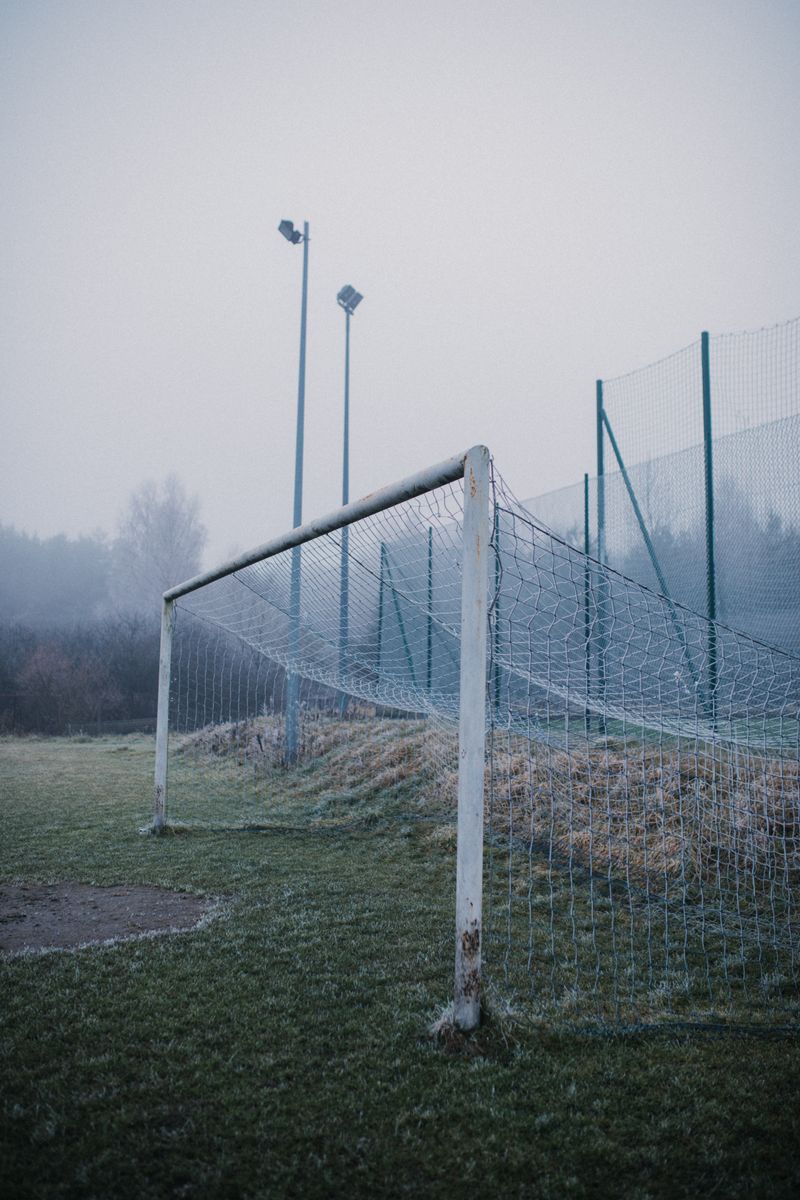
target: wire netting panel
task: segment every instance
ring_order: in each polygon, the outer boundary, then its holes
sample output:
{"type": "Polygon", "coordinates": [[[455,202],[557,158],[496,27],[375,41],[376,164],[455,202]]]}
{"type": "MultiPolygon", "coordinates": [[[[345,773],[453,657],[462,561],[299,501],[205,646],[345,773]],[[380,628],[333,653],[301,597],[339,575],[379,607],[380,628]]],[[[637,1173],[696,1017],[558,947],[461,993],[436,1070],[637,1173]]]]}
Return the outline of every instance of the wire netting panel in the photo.
{"type": "MultiPolygon", "coordinates": [[[[703,397],[700,364],[700,342],[697,341],[662,360],[630,373],[603,382],[603,403],[617,438],[624,461],[628,467],[688,449],[703,442],[703,397]]],[[[608,469],[615,469],[607,449],[608,469]]],[[[699,486],[702,494],[703,483],[701,475],[699,486]]]]}
{"type": "MultiPolygon", "coordinates": [[[[716,614],[719,621],[800,656],[800,391],[800,320],[769,329],[709,338],[716,614]]],[[[603,384],[604,407],[628,478],[621,471],[608,435],[604,434],[605,475],[589,480],[590,552],[598,555],[599,501],[604,507],[604,559],[621,573],[671,597],[675,602],[708,614],[708,560],[701,345],[699,341],[665,360],[603,384]]],[[[584,485],[578,484],[524,502],[534,518],[576,547],[584,549],[584,485]]]]}
{"type": "Polygon", "coordinates": [[[800,318],[774,326],[753,331],[731,333],[713,336],[709,340],[712,414],[714,437],[723,437],[797,416],[800,405],[800,318]]]}
{"type": "Polygon", "coordinates": [[[776,328],[710,338],[711,391],[715,437],[714,454],[717,571],[720,619],[800,656],[800,402],[800,320],[776,328]]]}
{"type": "Polygon", "coordinates": [[[498,526],[502,576],[494,607],[490,787],[488,955],[503,987],[550,1018],[632,1023],[679,1015],[694,1019],[759,1013],[797,1020],[798,890],[800,883],[800,781],[798,775],[798,713],[800,662],[716,624],[588,559],[503,497],[498,526]]]}

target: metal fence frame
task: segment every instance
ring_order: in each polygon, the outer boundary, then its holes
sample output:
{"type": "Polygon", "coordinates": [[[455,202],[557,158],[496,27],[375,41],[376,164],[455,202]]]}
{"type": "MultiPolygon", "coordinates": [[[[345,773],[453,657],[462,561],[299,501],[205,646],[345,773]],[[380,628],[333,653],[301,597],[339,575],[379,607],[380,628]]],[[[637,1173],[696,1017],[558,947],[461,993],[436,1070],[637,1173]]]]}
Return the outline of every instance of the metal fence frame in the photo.
{"type": "MultiPolygon", "coordinates": [[[[708,675],[705,687],[707,706],[713,726],[716,703],[717,679],[716,647],[717,589],[715,559],[713,450],[709,332],[702,331],[700,341],[700,371],[702,383],[706,575],[706,616],[709,622],[708,675]]],[[[602,564],[606,562],[605,497],[605,444],[606,438],[612,451],[661,592],[673,609],[673,599],[669,584],[660,561],[604,403],[604,380],[596,380],[597,498],[596,512],[597,526],[597,557],[602,564]]],[[[588,529],[588,477],[584,476],[585,511],[584,524],[588,529]]],[[[675,629],[680,630],[679,622],[674,618],[675,629]]]]}

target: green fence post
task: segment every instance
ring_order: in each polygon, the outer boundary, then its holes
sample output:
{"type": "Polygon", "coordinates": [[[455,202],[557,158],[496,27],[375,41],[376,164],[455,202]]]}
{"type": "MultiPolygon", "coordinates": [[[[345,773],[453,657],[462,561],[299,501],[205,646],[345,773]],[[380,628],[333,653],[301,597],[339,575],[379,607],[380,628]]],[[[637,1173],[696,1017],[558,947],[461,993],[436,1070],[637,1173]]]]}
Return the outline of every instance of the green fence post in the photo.
{"type": "Polygon", "coordinates": [[[500,629],[499,614],[501,574],[502,570],[500,552],[500,520],[499,507],[495,501],[494,506],[493,534],[494,538],[494,597],[491,612],[493,626],[492,648],[493,664],[493,699],[495,715],[499,709],[500,700],[501,682],[499,661],[500,639],[500,629]]]}
{"type": "MultiPolygon", "coordinates": [[[[596,606],[598,617],[597,660],[597,674],[598,694],[602,706],[605,702],[605,673],[606,631],[605,625],[607,589],[602,570],[606,555],[605,532],[604,422],[603,380],[596,380],[597,464],[597,558],[601,566],[599,573],[596,606]]],[[[602,712],[599,721],[599,733],[604,734],[606,729],[605,716],[602,712]]]]}
{"type": "Polygon", "coordinates": [[[591,720],[589,704],[591,689],[591,659],[589,607],[590,597],[590,580],[588,559],[590,554],[590,513],[589,490],[589,474],[584,473],[584,587],[583,598],[584,620],[585,664],[585,684],[586,688],[585,707],[585,732],[588,740],[591,730],[591,720]]]}
{"type": "Polygon", "coordinates": [[[605,502],[604,467],[603,380],[596,380],[596,433],[597,455],[597,558],[601,563],[605,562],[605,502]]]}
{"type": "Polygon", "coordinates": [[[380,542],[380,551],[379,584],[378,611],[377,644],[377,673],[380,677],[383,625],[384,586],[385,543],[380,542]]]}

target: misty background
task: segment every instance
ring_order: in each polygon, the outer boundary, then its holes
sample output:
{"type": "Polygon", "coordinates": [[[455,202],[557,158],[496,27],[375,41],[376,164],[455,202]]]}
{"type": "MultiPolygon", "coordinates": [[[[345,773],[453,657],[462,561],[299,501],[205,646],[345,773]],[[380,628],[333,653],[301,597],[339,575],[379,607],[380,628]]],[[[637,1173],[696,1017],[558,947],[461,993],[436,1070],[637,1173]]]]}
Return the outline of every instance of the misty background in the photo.
{"type": "Polygon", "coordinates": [[[798,315],[800,8],[792,1],[629,2],[365,3],[109,0],[1,0],[0,5],[0,137],[2,241],[0,519],[14,564],[41,557],[25,576],[29,605],[1,598],[0,620],[38,624],[35,593],[48,587],[41,546],[82,539],[68,552],[83,564],[78,600],[51,599],[66,624],[90,604],[98,621],[132,620],[145,607],[119,583],[124,530],[143,487],[163,499],[170,474],[206,536],[195,543],[197,564],[209,566],[291,526],[302,252],[277,234],[280,218],[311,225],[304,518],[340,504],[344,323],[335,295],[348,282],[365,295],[352,323],[350,492],[353,498],[482,441],[518,496],[537,495],[576,481],[595,464],[594,381],[628,372],[712,332],[758,328],[798,315]],[[98,570],[107,583],[101,597],[92,587],[98,570]]]}

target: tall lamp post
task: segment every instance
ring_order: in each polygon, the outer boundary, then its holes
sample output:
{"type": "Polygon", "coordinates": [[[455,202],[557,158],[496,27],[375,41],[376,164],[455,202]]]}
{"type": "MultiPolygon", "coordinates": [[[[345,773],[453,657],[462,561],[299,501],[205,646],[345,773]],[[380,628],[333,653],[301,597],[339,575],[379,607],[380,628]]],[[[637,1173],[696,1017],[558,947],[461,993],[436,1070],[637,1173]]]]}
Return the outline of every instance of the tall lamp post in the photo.
{"type": "MultiPolygon", "coordinates": [[[[349,384],[350,362],[350,320],[356,308],[364,297],[350,285],[345,285],[337,295],[337,302],[345,313],[345,359],[342,500],[343,505],[349,504],[349,384]]],[[[339,624],[340,658],[340,676],[344,676],[347,664],[349,584],[349,527],[345,526],[342,531],[340,577],[340,620],[339,624]]],[[[344,714],[347,702],[346,695],[343,691],[340,697],[340,713],[344,714]]]]}
{"type": "MultiPolygon", "coordinates": [[[[278,226],[279,231],[291,244],[303,244],[303,263],[296,441],[293,519],[294,528],[302,524],[302,503],[304,424],[307,310],[309,223],[304,222],[302,235],[290,220],[283,219],[278,226]]],[[[299,740],[299,678],[295,670],[290,669],[287,679],[285,746],[286,760],[291,763],[297,760],[299,740]]],[[[289,646],[290,662],[295,662],[299,655],[300,637],[301,551],[299,546],[292,549],[289,646]]]]}

